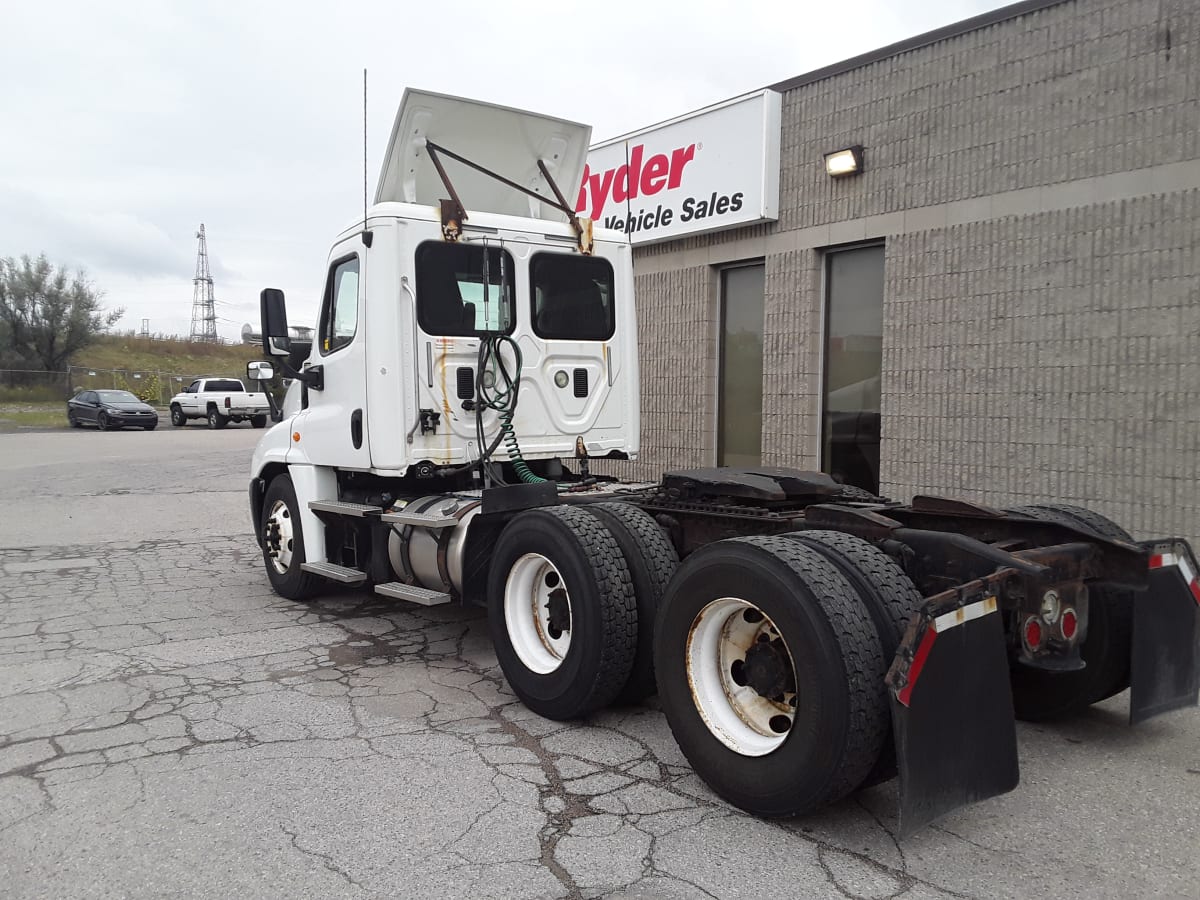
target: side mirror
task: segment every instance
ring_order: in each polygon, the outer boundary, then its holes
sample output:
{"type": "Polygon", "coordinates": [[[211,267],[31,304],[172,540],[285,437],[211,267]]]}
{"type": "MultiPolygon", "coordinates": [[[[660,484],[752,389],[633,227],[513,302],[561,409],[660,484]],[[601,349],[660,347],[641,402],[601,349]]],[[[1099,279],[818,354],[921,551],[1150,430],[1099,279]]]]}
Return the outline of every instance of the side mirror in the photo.
{"type": "Polygon", "coordinates": [[[289,334],[284,293],[280,289],[269,288],[261,290],[260,299],[260,309],[262,340],[262,345],[265,353],[271,356],[286,356],[289,351],[289,334]]]}
{"type": "Polygon", "coordinates": [[[246,372],[248,380],[257,382],[268,381],[274,378],[274,367],[272,363],[268,361],[252,361],[247,364],[246,372]]]}

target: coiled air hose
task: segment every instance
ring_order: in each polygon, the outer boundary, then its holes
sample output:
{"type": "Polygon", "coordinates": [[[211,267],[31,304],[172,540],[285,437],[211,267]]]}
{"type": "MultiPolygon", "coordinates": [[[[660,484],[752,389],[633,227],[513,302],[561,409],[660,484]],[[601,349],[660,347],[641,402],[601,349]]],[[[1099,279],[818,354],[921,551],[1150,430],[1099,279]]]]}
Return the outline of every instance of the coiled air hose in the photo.
{"type": "Polygon", "coordinates": [[[518,400],[523,358],[519,346],[507,334],[491,332],[481,337],[476,375],[476,392],[479,402],[476,414],[477,433],[482,437],[482,416],[484,408],[496,412],[500,423],[500,432],[481,456],[480,464],[485,464],[502,440],[510,463],[522,482],[534,484],[548,481],[533,472],[523,458],[513,423],[518,400]],[[515,374],[510,373],[502,355],[505,346],[510,347],[515,363],[515,374]],[[493,375],[491,387],[484,375],[489,372],[493,375]]]}

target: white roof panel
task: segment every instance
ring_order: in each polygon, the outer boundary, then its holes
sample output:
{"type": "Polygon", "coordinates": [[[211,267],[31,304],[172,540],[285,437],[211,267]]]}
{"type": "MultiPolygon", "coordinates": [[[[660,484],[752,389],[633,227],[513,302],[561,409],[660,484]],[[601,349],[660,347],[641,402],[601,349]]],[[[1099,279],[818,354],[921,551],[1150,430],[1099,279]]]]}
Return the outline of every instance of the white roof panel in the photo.
{"type": "MultiPolygon", "coordinates": [[[[426,140],[456,153],[554,201],[554,194],[536,167],[541,158],[570,205],[574,203],[580,187],[591,134],[590,126],[538,114],[467,99],[409,89],[403,95],[382,167],[375,202],[397,201],[433,206],[450,197],[430,159],[425,144],[426,140]]],[[[565,221],[566,214],[441,154],[439,158],[466,210],[565,221]]]]}

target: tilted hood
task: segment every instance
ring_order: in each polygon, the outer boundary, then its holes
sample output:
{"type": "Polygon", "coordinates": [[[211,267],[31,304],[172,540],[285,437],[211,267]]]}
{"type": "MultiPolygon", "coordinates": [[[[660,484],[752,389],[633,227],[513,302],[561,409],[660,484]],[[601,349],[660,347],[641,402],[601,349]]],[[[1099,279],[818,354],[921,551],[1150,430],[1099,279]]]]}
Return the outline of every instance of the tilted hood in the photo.
{"type": "MultiPolygon", "coordinates": [[[[449,196],[425,148],[426,139],[553,200],[554,194],[536,167],[541,158],[569,204],[573,204],[579,192],[591,134],[590,126],[511,108],[408,88],[403,95],[385,156],[375,198],[375,202],[395,201],[434,206],[449,196]]],[[[566,221],[565,214],[443,155],[439,157],[465,210],[566,221]]]]}

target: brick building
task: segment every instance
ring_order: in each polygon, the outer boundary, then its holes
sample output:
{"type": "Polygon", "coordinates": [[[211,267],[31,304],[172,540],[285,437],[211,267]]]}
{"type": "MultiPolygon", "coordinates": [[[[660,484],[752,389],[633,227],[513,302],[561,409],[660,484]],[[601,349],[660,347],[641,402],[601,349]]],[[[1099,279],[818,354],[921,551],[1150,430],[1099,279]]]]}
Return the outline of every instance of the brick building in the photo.
{"type": "MultiPolygon", "coordinates": [[[[777,174],[758,222],[676,237],[633,232],[642,379],[642,455],[636,463],[610,464],[623,474],[650,476],[666,467],[760,462],[822,469],[902,500],[918,492],[958,496],[997,506],[1052,500],[1086,504],[1126,525],[1138,538],[1167,533],[1200,538],[1200,4],[1195,0],[1046,0],[1017,4],[773,86],[778,112],[777,174]],[[831,151],[861,147],[859,174],[831,176],[824,157],[831,151]]],[[[605,142],[628,155],[636,134],[605,142]]]]}

